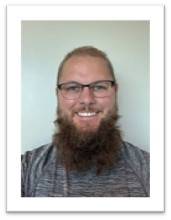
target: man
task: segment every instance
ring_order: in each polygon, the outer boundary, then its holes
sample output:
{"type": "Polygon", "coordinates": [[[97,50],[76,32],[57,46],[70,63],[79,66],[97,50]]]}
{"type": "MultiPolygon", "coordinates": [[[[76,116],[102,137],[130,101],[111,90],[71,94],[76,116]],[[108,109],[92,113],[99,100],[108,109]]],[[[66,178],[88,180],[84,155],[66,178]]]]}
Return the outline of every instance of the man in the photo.
{"type": "Polygon", "coordinates": [[[57,118],[55,122],[58,131],[54,134],[52,143],[25,153],[22,157],[22,196],[25,197],[145,197],[149,196],[149,154],[146,152],[122,140],[121,133],[117,125],[118,116],[117,97],[117,90],[118,88],[113,69],[111,63],[105,53],[93,47],[80,47],[67,54],[59,68],[56,93],[58,100],[57,118]]]}

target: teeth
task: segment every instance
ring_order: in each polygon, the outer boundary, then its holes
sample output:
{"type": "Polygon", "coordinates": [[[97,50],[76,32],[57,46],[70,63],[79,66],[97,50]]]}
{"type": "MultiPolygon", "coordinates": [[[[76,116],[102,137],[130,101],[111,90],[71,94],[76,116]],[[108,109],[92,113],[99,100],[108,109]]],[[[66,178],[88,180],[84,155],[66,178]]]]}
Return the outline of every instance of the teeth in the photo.
{"type": "Polygon", "coordinates": [[[94,112],[78,112],[78,115],[82,117],[88,117],[95,116],[97,114],[94,112]]]}

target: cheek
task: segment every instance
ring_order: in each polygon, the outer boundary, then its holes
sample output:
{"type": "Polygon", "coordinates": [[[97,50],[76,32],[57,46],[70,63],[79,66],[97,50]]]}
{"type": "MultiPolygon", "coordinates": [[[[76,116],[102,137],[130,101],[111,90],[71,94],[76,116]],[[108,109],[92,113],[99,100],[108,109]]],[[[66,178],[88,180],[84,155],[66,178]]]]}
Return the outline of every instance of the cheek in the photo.
{"type": "Polygon", "coordinates": [[[106,100],[105,102],[101,103],[101,105],[103,109],[103,111],[105,115],[108,114],[108,113],[113,111],[115,107],[115,102],[112,98],[112,100],[106,100]]]}
{"type": "Polygon", "coordinates": [[[116,102],[112,99],[113,100],[109,99],[103,99],[100,103],[99,101],[99,105],[102,106],[103,109],[106,110],[112,109],[115,103],[116,102]]]}
{"type": "Polygon", "coordinates": [[[69,115],[71,114],[73,109],[75,105],[75,101],[71,100],[65,100],[62,98],[57,99],[60,101],[58,101],[59,109],[60,109],[62,113],[69,115]]]}

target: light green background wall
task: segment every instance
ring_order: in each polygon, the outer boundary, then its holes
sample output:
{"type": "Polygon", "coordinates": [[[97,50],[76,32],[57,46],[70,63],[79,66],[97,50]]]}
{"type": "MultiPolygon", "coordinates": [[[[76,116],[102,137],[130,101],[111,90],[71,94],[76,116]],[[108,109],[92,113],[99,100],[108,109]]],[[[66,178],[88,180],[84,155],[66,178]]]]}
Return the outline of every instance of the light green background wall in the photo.
{"type": "Polygon", "coordinates": [[[22,152],[35,148],[43,144],[49,143],[54,130],[53,122],[55,118],[56,104],[55,89],[56,75],[58,66],[64,55],[74,48],[85,45],[91,45],[105,51],[108,55],[113,64],[119,85],[119,92],[118,96],[119,102],[119,112],[122,117],[119,121],[123,134],[124,140],[128,141],[141,148],[149,151],[149,80],[150,76],[149,69],[149,21],[23,21],[22,24],[22,111],[22,152]]]}

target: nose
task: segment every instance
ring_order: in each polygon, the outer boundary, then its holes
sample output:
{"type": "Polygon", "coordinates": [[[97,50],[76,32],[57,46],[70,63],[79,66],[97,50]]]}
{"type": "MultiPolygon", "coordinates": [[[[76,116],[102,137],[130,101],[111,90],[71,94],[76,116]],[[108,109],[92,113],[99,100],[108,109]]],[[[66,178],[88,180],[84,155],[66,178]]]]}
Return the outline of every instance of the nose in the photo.
{"type": "Polygon", "coordinates": [[[80,95],[79,100],[81,104],[94,104],[95,103],[95,99],[94,95],[92,91],[89,87],[84,87],[80,95]]]}

